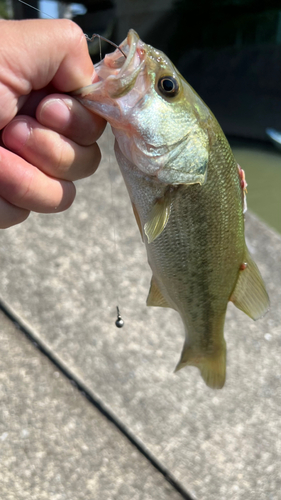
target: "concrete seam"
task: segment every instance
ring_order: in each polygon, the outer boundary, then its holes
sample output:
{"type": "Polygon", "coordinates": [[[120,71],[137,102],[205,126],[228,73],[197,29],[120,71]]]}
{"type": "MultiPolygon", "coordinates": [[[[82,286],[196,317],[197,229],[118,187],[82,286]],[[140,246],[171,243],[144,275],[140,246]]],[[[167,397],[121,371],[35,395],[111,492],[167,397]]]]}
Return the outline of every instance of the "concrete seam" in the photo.
{"type": "Polygon", "coordinates": [[[88,400],[94,406],[112,423],[117,427],[117,428],[138,450],[164,477],[185,500],[193,500],[191,496],[175,477],[154,455],[138,437],[121,421],[110,407],[108,407],[96,393],[90,389],[80,376],[67,366],[67,365],[59,355],[55,353],[51,347],[43,340],[35,329],[23,318],[0,296],[0,309],[34,345],[37,348],[53,363],[88,400]]]}

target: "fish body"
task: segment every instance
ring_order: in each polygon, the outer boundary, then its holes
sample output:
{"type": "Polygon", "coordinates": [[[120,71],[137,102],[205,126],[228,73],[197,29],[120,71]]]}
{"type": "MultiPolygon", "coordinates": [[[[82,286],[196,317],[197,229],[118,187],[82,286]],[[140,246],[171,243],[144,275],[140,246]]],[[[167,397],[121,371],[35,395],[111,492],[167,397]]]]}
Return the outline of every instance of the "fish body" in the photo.
{"type": "Polygon", "coordinates": [[[185,327],[185,342],[177,370],[189,364],[198,367],[207,385],[214,388],[221,388],[225,381],[226,351],[224,336],[224,325],[227,306],[229,300],[255,320],[268,310],[268,298],[261,276],[246,247],[244,234],[245,184],[244,172],[237,164],[227,141],[217,121],[209,109],[163,53],[142,42],[132,29],[121,46],[126,58],[116,50],[95,67],[99,79],[90,86],[76,91],[76,97],[87,107],[108,120],[116,137],[115,154],[127,187],[142,238],[146,246],[148,261],[153,273],[147,305],[174,308],[180,315],[185,327]]]}

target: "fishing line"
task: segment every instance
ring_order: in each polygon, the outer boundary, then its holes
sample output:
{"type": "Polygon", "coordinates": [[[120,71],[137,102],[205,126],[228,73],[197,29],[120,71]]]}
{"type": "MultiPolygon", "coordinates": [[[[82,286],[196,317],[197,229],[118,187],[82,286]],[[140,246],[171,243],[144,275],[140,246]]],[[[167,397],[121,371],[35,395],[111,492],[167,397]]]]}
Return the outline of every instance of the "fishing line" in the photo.
{"type": "Polygon", "coordinates": [[[101,43],[101,39],[99,36],[99,44],[100,58],[100,62],[102,59],[102,50],[101,43]]]}
{"type": "Polygon", "coordinates": [[[54,17],[48,14],[40,9],[36,8],[36,7],[29,4],[22,0],[19,0],[17,1],[37,11],[41,14],[43,14],[47,16],[52,19],[56,19],[54,17]]]}
{"type": "MultiPolygon", "coordinates": [[[[121,52],[124,57],[127,58],[126,54],[123,51],[119,46],[110,40],[101,35],[95,33],[91,36],[93,37],[89,37],[86,33],[85,36],[87,40],[87,41],[92,42],[97,36],[99,39],[99,43],[101,39],[103,41],[104,41],[110,44],[121,52]]],[[[100,46],[100,59],[102,59],[101,48],[101,43],[100,46]]]]}
{"type": "MultiPolygon", "coordinates": [[[[116,300],[117,304],[116,308],[117,318],[115,324],[117,328],[121,328],[124,326],[124,322],[121,316],[119,307],[120,289],[120,276],[118,263],[117,250],[118,248],[116,231],[117,223],[116,216],[113,204],[113,182],[111,178],[112,157],[109,153],[108,170],[108,174],[110,183],[111,199],[111,211],[113,215],[113,225],[112,223],[113,231],[113,243],[115,259],[115,264],[114,269],[113,276],[118,277],[115,280],[116,300]]],[[[87,41],[91,42],[97,36],[99,40],[100,60],[101,62],[102,58],[102,54],[101,41],[102,40],[112,45],[116,48],[119,49],[125,58],[127,57],[120,47],[113,42],[102,36],[94,33],[90,39],[86,34],[87,41]]]]}
{"type": "MultiPolygon", "coordinates": [[[[117,318],[115,324],[117,328],[122,328],[124,325],[124,321],[121,316],[119,307],[120,297],[120,273],[119,269],[117,252],[118,248],[116,229],[117,225],[116,213],[114,209],[113,202],[113,181],[111,177],[112,169],[112,156],[113,155],[109,154],[108,165],[108,169],[107,169],[110,185],[111,211],[113,219],[112,230],[112,236],[114,251],[114,258],[115,262],[113,266],[115,271],[112,273],[115,278],[115,282],[116,304],[117,302],[116,309],[117,318]]],[[[100,59],[101,61],[102,59],[101,40],[105,41],[111,44],[120,50],[126,59],[126,56],[123,52],[117,45],[103,37],[99,35],[95,34],[89,39],[86,34],[86,39],[90,41],[96,37],[99,37],[100,59]]],[[[107,130],[104,132],[109,136],[109,125],[107,125],[107,130]]],[[[110,143],[110,136],[108,138],[108,143],[110,143]]]]}
{"type": "MultiPolygon", "coordinates": [[[[119,305],[119,282],[120,284],[118,268],[119,269],[117,258],[117,247],[118,249],[116,231],[117,223],[114,209],[113,204],[113,184],[110,173],[112,164],[111,159],[111,155],[109,155],[109,171],[108,169],[110,183],[111,195],[111,208],[113,215],[113,238],[114,253],[116,257],[115,270],[113,275],[118,277],[115,284],[116,294],[116,301],[119,305]]],[[[101,41],[104,41],[110,44],[120,51],[125,58],[127,57],[120,47],[110,40],[100,35],[95,33],[90,37],[86,34],[84,34],[88,42],[92,41],[97,37],[99,41],[100,60],[102,60],[102,52],[101,41]]],[[[121,316],[119,306],[117,304],[116,309],[117,318],[115,322],[116,327],[121,328],[124,326],[124,322],[121,316]]],[[[54,17],[31,5],[27,3],[23,0],[17,0],[21,3],[37,11],[41,14],[45,15],[52,19],[56,19],[54,17]]]]}
{"type": "MultiPolygon", "coordinates": [[[[112,167],[112,156],[110,153],[108,163],[108,174],[110,183],[111,199],[111,211],[113,216],[112,233],[112,237],[114,249],[114,259],[115,261],[114,266],[114,270],[113,274],[115,278],[116,303],[119,304],[120,300],[120,273],[118,263],[118,258],[117,253],[118,247],[116,230],[117,224],[116,213],[114,209],[113,202],[113,181],[111,177],[112,167]]],[[[117,318],[115,322],[116,327],[121,328],[125,325],[120,313],[119,305],[116,306],[117,318]]]]}
{"type": "MultiPolygon", "coordinates": [[[[90,37],[86,34],[84,33],[85,38],[86,37],[87,42],[91,42],[96,38],[100,39],[99,40],[99,44],[100,60],[102,60],[101,41],[102,40],[110,44],[121,52],[124,57],[127,58],[126,54],[123,51],[119,46],[110,40],[106,38],[101,35],[95,33],[90,37]]],[[[41,14],[43,14],[47,16],[52,19],[57,19],[52,16],[41,10],[27,3],[23,0],[19,0],[17,1],[35,10],[41,14]]]]}

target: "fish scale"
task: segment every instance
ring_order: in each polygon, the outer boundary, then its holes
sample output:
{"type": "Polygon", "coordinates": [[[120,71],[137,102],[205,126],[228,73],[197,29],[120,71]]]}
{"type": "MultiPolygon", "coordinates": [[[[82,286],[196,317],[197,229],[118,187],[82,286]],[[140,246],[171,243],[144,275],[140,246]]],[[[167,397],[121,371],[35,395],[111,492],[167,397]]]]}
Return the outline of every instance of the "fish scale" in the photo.
{"type": "Polygon", "coordinates": [[[244,233],[244,220],[246,184],[244,171],[237,165],[229,145],[217,121],[206,105],[178,72],[166,55],[141,41],[135,31],[131,30],[126,39],[120,46],[124,55],[123,65],[118,50],[108,56],[95,67],[99,81],[74,93],[84,106],[108,120],[115,136],[115,154],[130,196],[134,213],[147,252],[148,262],[153,272],[147,305],[174,308],[181,316],[185,329],[185,341],[181,357],[176,370],[188,365],[197,367],[207,385],[213,388],[222,388],[225,382],[226,364],[226,347],[224,337],[224,324],[228,301],[232,301],[237,307],[254,319],[261,317],[269,307],[268,296],[260,274],[246,247],[244,233]]]}

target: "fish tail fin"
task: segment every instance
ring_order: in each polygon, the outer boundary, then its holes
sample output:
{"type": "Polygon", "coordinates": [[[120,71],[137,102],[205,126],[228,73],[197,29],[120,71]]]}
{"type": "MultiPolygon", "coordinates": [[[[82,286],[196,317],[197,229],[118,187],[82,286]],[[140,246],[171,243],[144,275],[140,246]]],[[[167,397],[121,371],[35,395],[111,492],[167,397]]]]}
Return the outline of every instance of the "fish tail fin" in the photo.
{"type": "Polygon", "coordinates": [[[185,344],[182,353],[180,361],[176,367],[175,372],[188,365],[197,367],[200,371],[203,379],[208,387],[215,389],[220,389],[225,385],[226,371],[226,345],[223,338],[223,343],[218,347],[212,353],[204,355],[199,355],[194,352],[191,347],[185,344]]]}
{"type": "Polygon", "coordinates": [[[211,355],[205,358],[202,363],[198,366],[200,370],[203,379],[208,387],[215,389],[220,389],[224,386],[226,377],[226,349],[224,344],[224,349],[222,349],[218,352],[211,355]]]}

